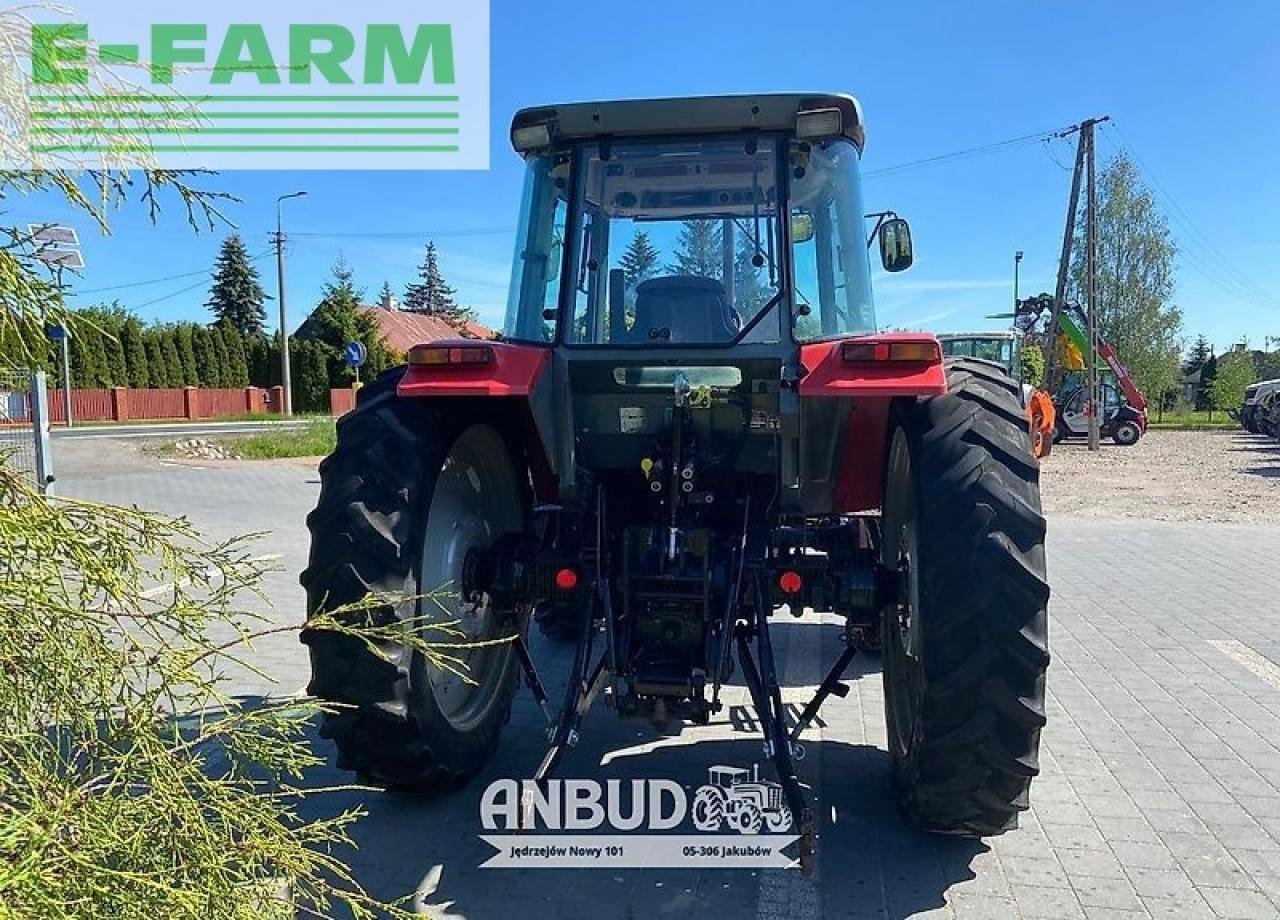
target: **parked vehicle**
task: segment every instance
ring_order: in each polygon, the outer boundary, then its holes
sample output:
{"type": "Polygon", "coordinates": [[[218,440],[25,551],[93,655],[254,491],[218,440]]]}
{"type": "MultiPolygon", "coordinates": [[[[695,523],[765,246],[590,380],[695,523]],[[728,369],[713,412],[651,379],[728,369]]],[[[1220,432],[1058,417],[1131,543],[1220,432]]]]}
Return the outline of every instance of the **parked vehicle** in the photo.
{"type": "Polygon", "coordinates": [[[1259,432],[1274,438],[1280,439],[1280,388],[1269,391],[1258,404],[1259,432]]]}
{"type": "MultiPolygon", "coordinates": [[[[841,680],[866,630],[882,635],[887,738],[897,798],[917,827],[980,837],[1014,829],[1037,772],[1048,660],[1044,517],[1018,381],[987,361],[945,357],[933,334],[876,332],[859,170],[865,123],[852,96],[801,94],[610,102],[539,107],[517,113],[510,136],[527,169],[503,340],[437,342],[411,348],[407,362],[359,391],[357,407],[339,422],[335,452],[322,463],[319,503],[309,517],[310,561],[302,577],[311,618],[373,599],[375,621],[419,629],[449,623],[453,667],[434,666],[420,648],[395,638],[370,644],[319,625],[307,631],[314,695],[338,703],[322,724],[344,766],[387,786],[450,790],[481,769],[496,750],[520,677],[549,712],[525,636],[530,610],[556,600],[577,613],[578,639],[547,753],[532,779],[546,780],[573,744],[592,700],[603,699],[621,718],[703,724],[724,708],[720,689],[735,674],[747,686],[783,798],[754,798],[758,812],[788,810],[798,824],[801,867],[813,867],[815,816],[794,768],[804,733],[829,695],[849,692],[841,680]],[[843,647],[796,721],[783,705],[772,635],[781,609],[831,611],[845,620],[843,647]],[[659,251],[637,269],[636,240],[659,251]],[[441,602],[422,596],[445,585],[453,593],[441,602]]],[[[887,272],[912,264],[908,223],[886,211],[869,235],[887,272]]]]}
{"type": "MultiPolygon", "coordinates": [[[[951,357],[968,357],[997,363],[1012,378],[1021,379],[1022,333],[1010,330],[999,330],[970,333],[943,333],[938,336],[944,355],[951,357]]],[[[1049,394],[1027,382],[1021,382],[1022,400],[1028,419],[1028,426],[1033,452],[1038,459],[1048,455],[1055,439],[1056,409],[1049,394]]]]}
{"type": "Polygon", "coordinates": [[[1245,396],[1239,412],[1239,419],[1243,428],[1253,433],[1261,433],[1265,415],[1262,410],[1261,403],[1280,389],[1280,378],[1258,382],[1248,387],[1245,392],[1245,396]]]}
{"type": "MultiPolygon", "coordinates": [[[[1101,387],[1103,402],[1099,428],[1101,437],[1112,439],[1117,445],[1130,446],[1137,443],[1146,431],[1148,422],[1145,410],[1136,408],[1120,394],[1117,388],[1105,382],[1101,387]]],[[[1059,399],[1057,423],[1056,440],[1072,437],[1088,437],[1088,415],[1085,410],[1088,396],[1087,387],[1077,386],[1070,389],[1059,399]]]]}

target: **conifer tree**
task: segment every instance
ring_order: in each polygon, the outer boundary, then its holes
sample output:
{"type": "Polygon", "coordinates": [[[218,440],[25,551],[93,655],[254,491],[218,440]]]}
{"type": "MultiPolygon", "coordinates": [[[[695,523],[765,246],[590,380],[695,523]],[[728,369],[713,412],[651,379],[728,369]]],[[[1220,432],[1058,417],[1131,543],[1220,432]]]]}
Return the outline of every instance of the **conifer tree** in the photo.
{"type": "Polygon", "coordinates": [[[208,306],[215,316],[215,322],[229,322],[242,336],[262,332],[265,319],[264,300],[266,299],[257,270],[250,261],[241,236],[233,234],[223,242],[215,267],[208,306]]]}

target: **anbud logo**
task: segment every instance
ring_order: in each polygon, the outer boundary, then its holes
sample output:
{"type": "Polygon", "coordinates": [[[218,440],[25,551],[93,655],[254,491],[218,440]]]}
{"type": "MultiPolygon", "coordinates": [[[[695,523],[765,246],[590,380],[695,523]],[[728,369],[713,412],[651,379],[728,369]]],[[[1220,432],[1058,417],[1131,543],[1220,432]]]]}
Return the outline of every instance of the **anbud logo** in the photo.
{"type": "Polygon", "coordinates": [[[498,851],[482,867],[611,868],[753,867],[791,867],[795,862],[782,851],[799,839],[792,831],[792,819],[777,783],[760,779],[758,770],[719,765],[708,769],[708,781],[691,796],[684,786],[669,779],[623,780],[552,779],[542,783],[504,779],[489,784],[480,801],[480,824],[485,832],[480,836],[498,851]]]}
{"type": "Polygon", "coordinates": [[[671,780],[631,780],[625,793],[622,780],[610,780],[603,784],[596,781],[578,779],[552,780],[541,785],[532,781],[499,780],[486,788],[481,805],[481,822],[484,830],[550,830],[589,831],[603,829],[626,832],[641,829],[660,831],[677,828],[684,822],[688,809],[685,788],[671,780]]]}

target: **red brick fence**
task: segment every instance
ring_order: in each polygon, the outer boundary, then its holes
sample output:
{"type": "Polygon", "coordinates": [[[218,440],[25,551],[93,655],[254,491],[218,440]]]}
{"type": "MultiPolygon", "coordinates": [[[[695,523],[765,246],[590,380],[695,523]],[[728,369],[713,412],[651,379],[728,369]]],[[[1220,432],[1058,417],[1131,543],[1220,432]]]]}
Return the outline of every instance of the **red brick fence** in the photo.
{"type": "MultiPolygon", "coordinates": [[[[184,419],[209,419],[242,415],[250,413],[281,413],[283,392],[281,387],[264,388],[203,389],[199,388],[137,389],[116,387],[107,389],[75,389],[71,391],[72,414],[75,422],[184,419]]],[[[66,423],[63,391],[50,389],[48,396],[51,423],[66,423]]]]}

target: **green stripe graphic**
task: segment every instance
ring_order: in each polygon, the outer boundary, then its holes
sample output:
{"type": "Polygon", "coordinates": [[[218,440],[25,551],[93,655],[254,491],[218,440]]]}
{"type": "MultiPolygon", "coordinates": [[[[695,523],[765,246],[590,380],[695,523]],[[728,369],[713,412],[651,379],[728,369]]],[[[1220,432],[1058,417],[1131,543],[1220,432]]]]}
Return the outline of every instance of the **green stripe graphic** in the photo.
{"type": "Polygon", "coordinates": [[[171,119],[185,117],[199,119],[360,119],[458,119],[458,112],[334,112],[203,112],[180,115],[172,112],[105,112],[89,110],[69,110],[64,112],[50,111],[30,112],[31,118],[42,121],[71,120],[154,119],[171,119]]]}
{"type": "Polygon", "coordinates": [[[401,102],[456,103],[461,100],[457,96],[358,95],[312,95],[306,94],[254,95],[228,95],[214,94],[198,96],[143,94],[109,94],[93,95],[73,94],[61,95],[45,94],[29,96],[31,101],[42,103],[65,102],[130,102],[151,103],[162,102],[185,103],[220,102],[379,102],[390,103],[401,102]]]}
{"type": "Polygon", "coordinates": [[[144,138],[153,134],[306,134],[313,135],[344,134],[381,135],[456,135],[460,131],[456,128],[376,127],[210,127],[203,126],[188,127],[149,127],[37,126],[32,129],[32,134],[46,136],[73,135],[117,135],[144,138]]]}
{"type": "Polygon", "coordinates": [[[460,151],[458,146],[408,145],[187,145],[146,145],[130,146],[50,144],[33,146],[34,151],[43,153],[64,152],[82,152],[105,153],[137,151],[193,153],[210,152],[374,152],[385,153],[408,152],[434,152],[447,153],[460,151]]]}

